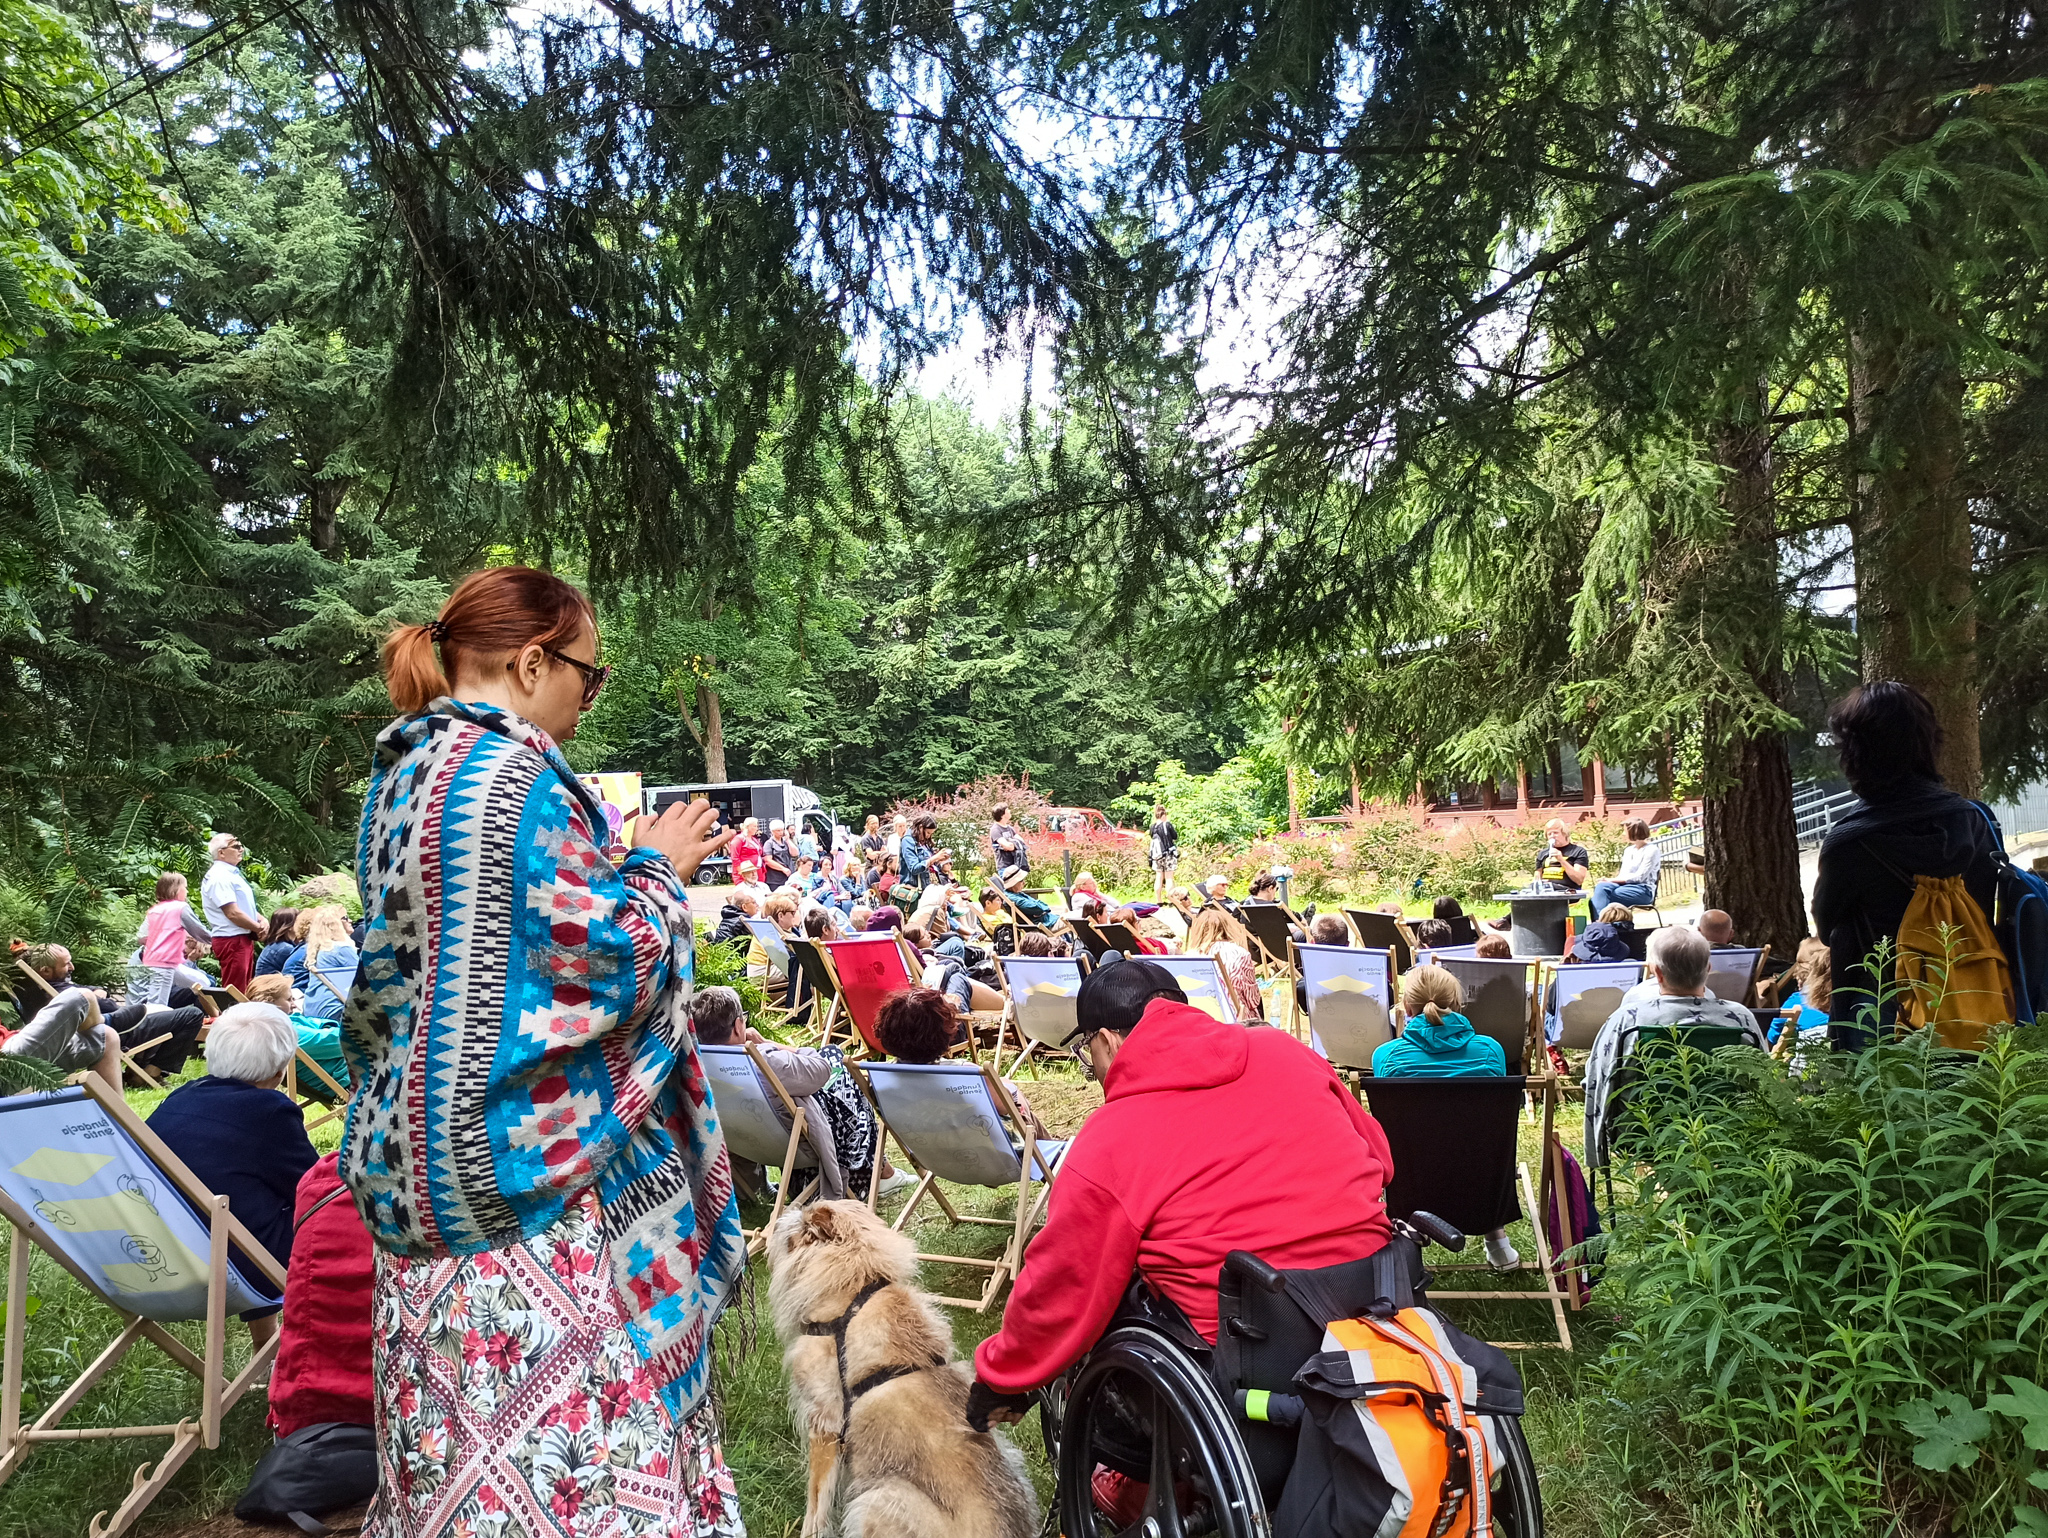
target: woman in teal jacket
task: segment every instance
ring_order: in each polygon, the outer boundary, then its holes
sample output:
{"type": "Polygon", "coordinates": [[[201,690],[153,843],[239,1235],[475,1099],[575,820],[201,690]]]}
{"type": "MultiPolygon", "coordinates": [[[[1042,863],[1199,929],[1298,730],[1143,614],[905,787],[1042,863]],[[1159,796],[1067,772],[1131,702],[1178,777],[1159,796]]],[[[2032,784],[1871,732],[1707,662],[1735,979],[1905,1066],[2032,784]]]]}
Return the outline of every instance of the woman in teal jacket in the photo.
{"type": "MultiPolygon", "coordinates": [[[[1371,1067],[1375,1078],[1504,1076],[1505,1052],[1498,1040],[1476,1033],[1469,1019],[1462,1013],[1462,989],[1456,977],[1442,967],[1427,965],[1412,969],[1402,984],[1401,1005],[1406,1018],[1401,1035],[1374,1050],[1371,1067]]],[[[1501,1228],[1484,1236],[1489,1262],[1503,1270],[1518,1265],[1520,1258],[1501,1228]]]]}

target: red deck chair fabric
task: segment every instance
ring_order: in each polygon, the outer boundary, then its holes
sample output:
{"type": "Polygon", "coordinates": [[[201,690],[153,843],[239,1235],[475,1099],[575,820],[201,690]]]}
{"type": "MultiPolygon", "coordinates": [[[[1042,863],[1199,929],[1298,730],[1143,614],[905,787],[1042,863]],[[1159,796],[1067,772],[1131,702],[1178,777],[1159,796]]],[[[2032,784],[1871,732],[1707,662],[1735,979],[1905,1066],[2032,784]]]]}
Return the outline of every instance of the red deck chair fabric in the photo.
{"type": "Polygon", "coordinates": [[[838,977],[847,1012],[869,1050],[877,1056],[886,1055],[877,1038],[875,1028],[879,1007],[889,996],[912,987],[914,981],[900,943],[865,940],[841,940],[823,942],[838,977]]]}

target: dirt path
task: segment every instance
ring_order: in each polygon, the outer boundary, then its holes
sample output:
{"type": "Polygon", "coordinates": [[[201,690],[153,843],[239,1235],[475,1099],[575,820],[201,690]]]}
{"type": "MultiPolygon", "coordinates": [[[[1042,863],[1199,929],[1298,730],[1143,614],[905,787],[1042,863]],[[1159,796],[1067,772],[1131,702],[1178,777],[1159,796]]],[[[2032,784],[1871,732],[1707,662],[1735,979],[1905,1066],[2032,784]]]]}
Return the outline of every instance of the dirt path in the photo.
{"type": "MultiPolygon", "coordinates": [[[[201,1523],[158,1534],[152,1534],[150,1538],[281,1538],[297,1538],[297,1529],[288,1524],[283,1526],[247,1523],[235,1518],[231,1512],[220,1514],[201,1523]]],[[[367,1509],[363,1506],[332,1514],[323,1519],[329,1532],[338,1535],[352,1535],[360,1531],[367,1509]]]]}

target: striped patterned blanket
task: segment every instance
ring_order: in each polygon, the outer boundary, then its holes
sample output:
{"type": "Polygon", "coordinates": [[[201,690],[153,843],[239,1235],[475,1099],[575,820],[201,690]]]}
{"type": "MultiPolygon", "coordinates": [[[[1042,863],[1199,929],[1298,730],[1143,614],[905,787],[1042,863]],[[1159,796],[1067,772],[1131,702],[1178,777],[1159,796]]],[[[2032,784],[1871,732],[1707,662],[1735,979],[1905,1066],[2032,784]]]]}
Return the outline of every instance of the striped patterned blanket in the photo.
{"type": "Polygon", "coordinates": [[[413,1257],[475,1253],[531,1238],[559,1222],[571,1197],[595,1184],[629,1326],[673,1417],[689,1415],[705,1393],[710,1330],[745,1262],[730,1165],[688,1020],[694,938],[685,888],[663,856],[638,848],[617,871],[602,854],[603,810],[543,731],[508,711],[443,698],[380,734],[359,836],[356,869],[367,921],[360,971],[344,1012],[342,1042],[356,1085],[348,1110],[339,1167],[377,1244],[413,1257]]]}

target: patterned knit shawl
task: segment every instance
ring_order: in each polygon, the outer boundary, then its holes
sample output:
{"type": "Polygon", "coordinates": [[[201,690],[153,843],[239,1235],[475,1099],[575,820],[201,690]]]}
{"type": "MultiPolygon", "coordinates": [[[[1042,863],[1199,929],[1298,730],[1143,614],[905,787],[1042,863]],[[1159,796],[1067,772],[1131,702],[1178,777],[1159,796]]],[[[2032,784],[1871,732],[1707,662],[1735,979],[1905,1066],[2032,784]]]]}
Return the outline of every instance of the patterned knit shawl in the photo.
{"type": "Polygon", "coordinates": [[[694,938],[685,888],[663,856],[637,848],[617,871],[603,855],[603,811],[545,732],[507,711],[443,698],[381,733],[363,815],[356,869],[368,924],[360,970],[343,1017],[343,1046],[355,1080],[339,1166],[378,1245],[411,1256],[476,1253],[540,1234],[560,1220],[571,1197],[595,1184],[628,1323],[673,1416],[690,1414],[705,1393],[709,1332],[745,1262],[729,1160],[688,1021],[694,938]]]}

